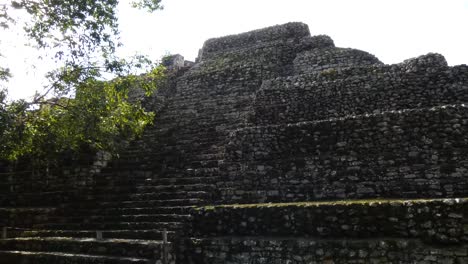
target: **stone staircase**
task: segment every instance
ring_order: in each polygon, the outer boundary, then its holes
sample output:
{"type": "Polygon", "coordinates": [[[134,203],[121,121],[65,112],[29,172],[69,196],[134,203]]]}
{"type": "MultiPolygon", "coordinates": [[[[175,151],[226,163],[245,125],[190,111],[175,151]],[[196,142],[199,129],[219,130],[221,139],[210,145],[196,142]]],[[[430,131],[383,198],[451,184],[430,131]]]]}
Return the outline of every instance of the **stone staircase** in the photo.
{"type": "Polygon", "coordinates": [[[183,231],[183,225],[190,217],[187,210],[191,205],[203,204],[206,194],[198,191],[191,193],[179,194],[182,187],[176,189],[170,189],[165,192],[153,192],[153,188],[160,189],[168,185],[163,182],[152,185],[144,184],[141,192],[131,191],[138,189],[139,184],[130,187],[123,185],[118,188],[103,188],[90,194],[84,199],[62,204],[54,212],[34,223],[8,230],[8,235],[14,238],[1,240],[0,245],[2,252],[10,261],[5,263],[152,263],[163,259],[162,252],[167,251],[166,257],[171,264],[174,260],[174,251],[171,245],[183,231]],[[163,232],[168,236],[169,242],[163,245],[163,232]],[[103,239],[96,239],[97,231],[101,232],[103,239]]]}
{"type": "MultiPolygon", "coordinates": [[[[189,208],[215,203],[218,185],[223,181],[219,171],[219,165],[223,158],[224,146],[229,130],[241,125],[254,93],[264,78],[279,74],[280,65],[272,64],[268,65],[252,57],[252,68],[245,68],[235,52],[225,56],[233,60],[233,64],[219,64],[214,60],[207,59],[181,76],[172,88],[173,96],[169,97],[160,111],[154,127],[148,128],[142,138],[134,142],[95,177],[93,189],[80,190],[80,195],[61,202],[54,209],[32,223],[17,224],[8,231],[9,238],[0,241],[1,252],[10,263],[62,262],[73,263],[137,263],[162,261],[162,232],[166,229],[169,240],[167,246],[169,253],[167,257],[172,263],[177,249],[172,244],[185,234],[185,222],[190,221],[189,208]],[[96,239],[96,231],[101,232],[104,239],[96,239]],[[226,82],[227,75],[231,79],[226,82]]],[[[36,204],[28,202],[45,194],[32,192],[30,196],[23,193],[24,203],[18,203],[18,199],[4,205],[44,205],[44,200],[38,200],[36,204]]],[[[264,60],[283,57],[283,53],[264,60]]],[[[246,51],[255,52],[257,48],[249,47],[246,51]]],[[[293,49],[296,43],[282,48],[293,49]]],[[[267,43],[272,52],[274,47],[267,43]]],[[[291,61],[295,56],[289,55],[291,61]]]]}
{"type": "Polygon", "coordinates": [[[155,124],[92,177],[92,185],[79,188],[44,188],[34,191],[35,180],[27,179],[28,189],[0,183],[0,224],[8,227],[7,238],[0,239],[0,263],[190,263],[194,264],[213,263],[468,263],[467,197],[468,193],[468,141],[466,127],[468,123],[468,70],[466,66],[448,67],[442,55],[429,54],[394,65],[385,65],[372,55],[359,50],[336,48],[328,36],[311,36],[305,24],[291,23],[283,25],[206,41],[196,64],[177,71],[149,105],[158,105],[155,124]]]}

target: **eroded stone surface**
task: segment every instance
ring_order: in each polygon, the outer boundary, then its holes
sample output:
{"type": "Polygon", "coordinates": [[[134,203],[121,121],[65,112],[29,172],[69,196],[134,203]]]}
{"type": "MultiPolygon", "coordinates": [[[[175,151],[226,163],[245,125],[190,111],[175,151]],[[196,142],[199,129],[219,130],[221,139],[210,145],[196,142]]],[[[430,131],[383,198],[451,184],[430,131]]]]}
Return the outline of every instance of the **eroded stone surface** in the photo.
{"type": "Polygon", "coordinates": [[[181,55],[173,55],[169,77],[155,96],[144,104],[158,113],[155,125],[147,129],[141,139],[134,141],[112,161],[98,159],[99,167],[91,170],[84,164],[69,170],[63,178],[58,173],[40,175],[27,172],[23,178],[7,172],[7,181],[0,183],[2,195],[0,206],[51,206],[50,211],[38,210],[38,216],[31,216],[31,212],[12,209],[0,210],[5,219],[2,224],[25,229],[12,229],[19,238],[0,241],[0,254],[15,262],[48,263],[141,263],[148,260],[163,264],[161,240],[165,228],[174,246],[168,250],[169,263],[388,263],[467,263],[467,199],[456,200],[468,196],[467,166],[468,144],[467,121],[468,69],[466,65],[449,67],[441,54],[428,54],[393,65],[384,65],[373,55],[363,51],[336,47],[328,35],[311,36],[307,25],[299,23],[281,25],[206,41],[195,64],[184,61],[181,55]],[[319,206],[282,206],[224,207],[220,209],[191,211],[193,207],[220,204],[274,202],[311,202],[330,199],[343,201],[319,206]],[[382,198],[406,198],[407,202],[374,204],[382,198]],[[105,242],[92,240],[96,229],[103,232],[105,242]],[[366,198],[375,202],[345,204],[351,199],[366,198]],[[422,202],[410,201],[415,198],[432,198],[422,202]],[[70,186],[81,187],[70,194],[70,186]],[[139,239],[139,243],[129,243],[127,239],[139,239]],[[196,236],[203,239],[184,239],[196,236]],[[442,201],[433,198],[451,198],[442,201]],[[43,251],[60,251],[52,254],[43,251]]]}

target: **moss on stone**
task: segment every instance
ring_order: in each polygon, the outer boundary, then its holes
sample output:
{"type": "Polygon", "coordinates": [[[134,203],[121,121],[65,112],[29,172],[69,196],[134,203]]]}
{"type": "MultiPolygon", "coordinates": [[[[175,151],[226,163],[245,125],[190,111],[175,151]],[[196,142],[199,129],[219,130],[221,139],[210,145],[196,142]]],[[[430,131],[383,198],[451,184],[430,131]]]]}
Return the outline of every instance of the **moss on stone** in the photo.
{"type": "Polygon", "coordinates": [[[380,198],[378,199],[371,199],[349,200],[324,201],[302,202],[280,203],[269,203],[247,204],[237,204],[217,205],[203,206],[193,208],[196,210],[205,210],[203,211],[214,210],[220,208],[230,208],[234,209],[272,207],[308,207],[331,206],[364,205],[387,204],[393,204],[428,203],[449,201],[461,202],[463,203],[468,202],[468,198],[434,199],[388,199],[380,198]]]}

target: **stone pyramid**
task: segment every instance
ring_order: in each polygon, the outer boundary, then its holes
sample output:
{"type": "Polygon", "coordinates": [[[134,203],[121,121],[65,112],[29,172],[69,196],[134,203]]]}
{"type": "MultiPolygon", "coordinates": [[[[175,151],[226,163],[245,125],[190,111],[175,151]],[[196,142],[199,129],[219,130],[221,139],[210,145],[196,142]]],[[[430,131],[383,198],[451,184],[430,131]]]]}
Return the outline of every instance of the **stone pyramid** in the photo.
{"type": "Polygon", "coordinates": [[[289,23],[240,34],[207,40],[203,46],[195,63],[185,61],[180,54],[167,61],[169,79],[146,105],[158,113],[153,127],[148,127],[141,139],[134,141],[116,158],[95,157],[95,161],[63,170],[54,175],[32,174],[26,171],[5,171],[0,186],[0,224],[4,226],[0,247],[0,263],[42,264],[67,263],[153,263],[228,264],[371,263],[468,263],[468,105],[468,65],[449,67],[441,54],[429,54],[391,65],[384,64],[371,54],[355,49],[336,47],[329,36],[311,36],[307,24],[289,23]]]}

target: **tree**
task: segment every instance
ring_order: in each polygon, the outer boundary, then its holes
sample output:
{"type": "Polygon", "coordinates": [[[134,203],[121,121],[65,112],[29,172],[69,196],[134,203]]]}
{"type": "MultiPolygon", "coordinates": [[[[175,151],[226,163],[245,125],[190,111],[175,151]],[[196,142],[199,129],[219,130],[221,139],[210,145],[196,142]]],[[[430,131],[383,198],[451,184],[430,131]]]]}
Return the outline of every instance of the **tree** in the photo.
{"type": "MultiPolygon", "coordinates": [[[[129,91],[136,87],[143,89],[148,96],[154,91],[164,75],[163,67],[140,55],[127,60],[117,57],[115,53],[117,47],[121,45],[118,40],[119,33],[116,12],[118,0],[18,0],[0,4],[0,27],[6,29],[16,21],[12,14],[16,11],[23,11],[30,17],[23,27],[27,35],[37,49],[48,50],[59,67],[46,75],[50,83],[41,93],[37,93],[32,100],[8,101],[6,90],[0,90],[0,158],[12,160],[25,156],[40,160],[56,158],[66,151],[78,152],[84,147],[94,149],[116,150],[115,138],[124,137],[130,139],[140,134],[145,126],[153,121],[154,113],[145,111],[139,102],[129,102],[129,91]],[[147,74],[136,74],[143,69],[147,74]]],[[[136,8],[144,9],[150,12],[161,9],[160,0],[141,0],[130,4],[136,8]]],[[[0,65],[0,82],[5,83],[12,74],[9,69],[0,65]]]]}

